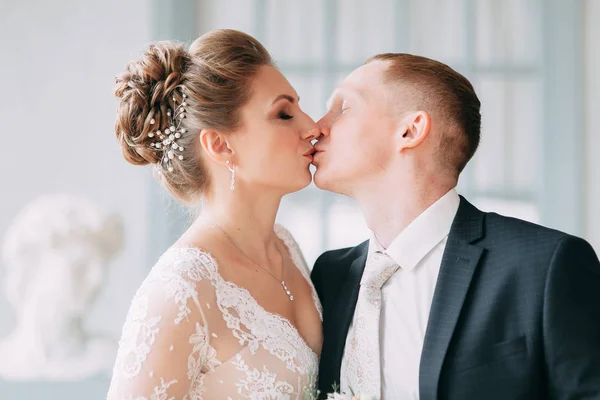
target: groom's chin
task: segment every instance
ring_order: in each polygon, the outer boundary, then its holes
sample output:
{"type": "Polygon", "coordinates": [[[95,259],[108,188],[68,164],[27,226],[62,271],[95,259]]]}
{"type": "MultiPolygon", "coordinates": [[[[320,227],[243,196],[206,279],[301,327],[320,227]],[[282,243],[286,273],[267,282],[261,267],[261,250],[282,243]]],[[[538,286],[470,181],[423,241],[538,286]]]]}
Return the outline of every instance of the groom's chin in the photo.
{"type": "Polygon", "coordinates": [[[328,179],[326,171],[321,167],[317,167],[315,172],[313,176],[313,181],[316,187],[322,190],[331,191],[332,191],[330,180],[328,179]]]}
{"type": "Polygon", "coordinates": [[[322,178],[323,175],[321,169],[322,168],[316,167],[315,171],[313,175],[313,181],[314,185],[320,189],[325,190],[327,190],[323,187],[324,181],[322,178]]]}

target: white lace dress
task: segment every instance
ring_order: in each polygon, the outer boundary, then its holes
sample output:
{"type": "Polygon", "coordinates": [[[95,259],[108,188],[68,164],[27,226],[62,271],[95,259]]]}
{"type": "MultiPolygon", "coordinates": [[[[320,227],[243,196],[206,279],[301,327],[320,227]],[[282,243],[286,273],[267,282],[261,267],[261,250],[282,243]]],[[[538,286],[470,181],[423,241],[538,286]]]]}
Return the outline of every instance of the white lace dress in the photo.
{"type": "MultiPolygon", "coordinates": [[[[291,323],[281,316],[268,312],[256,302],[247,290],[223,279],[219,273],[218,265],[211,255],[197,248],[170,248],[158,261],[134,297],[124,326],[108,398],[121,400],[220,399],[304,399],[306,393],[311,393],[316,380],[318,358],[291,323]]],[[[287,230],[276,224],[275,231],[288,248],[293,262],[310,284],[309,271],[297,244],[287,230]]],[[[323,311],[313,286],[313,299],[321,317],[323,311]]]]}

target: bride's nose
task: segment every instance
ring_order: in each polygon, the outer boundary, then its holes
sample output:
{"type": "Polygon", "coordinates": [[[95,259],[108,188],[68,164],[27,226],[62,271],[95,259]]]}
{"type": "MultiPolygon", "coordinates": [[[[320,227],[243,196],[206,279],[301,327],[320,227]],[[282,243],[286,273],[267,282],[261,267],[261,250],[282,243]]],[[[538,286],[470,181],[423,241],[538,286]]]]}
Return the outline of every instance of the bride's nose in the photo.
{"type": "Polygon", "coordinates": [[[320,134],[319,129],[317,124],[311,117],[306,114],[304,114],[303,124],[304,124],[301,135],[301,139],[304,141],[312,141],[318,138],[320,134]]]}
{"type": "Polygon", "coordinates": [[[313,123],[313,126],[309,129],[304,131],[302,135],[301,136],[302,140],[307,141],[312,141],[317,139],[320,134],[317,125],[313,123]]]}

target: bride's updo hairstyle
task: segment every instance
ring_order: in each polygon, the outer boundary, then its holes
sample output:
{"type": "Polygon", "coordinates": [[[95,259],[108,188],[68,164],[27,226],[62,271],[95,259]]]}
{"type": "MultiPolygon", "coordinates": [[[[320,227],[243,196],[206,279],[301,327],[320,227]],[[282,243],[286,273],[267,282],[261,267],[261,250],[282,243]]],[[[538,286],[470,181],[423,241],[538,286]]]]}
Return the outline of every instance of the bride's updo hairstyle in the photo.
{"type": "Polygon", "coordinates": [[[250,100],[252,80],[259,68],[264,65],[273,65],[271,57],[267,51],[255,38],[239,31],[224,29],[210,32],[195,40],[187,51],[183,44],[167,41],[153,43],[140,59],[129,63],[124,73],[117,77],[116,96],[120,99],[115,126],[115,134],[121,145],[123,155],[128,162],[137,165],[155,164],[161,181],[174,196],[185,203],[192,203],[208,191],[211,183],[198,150],[199,133],[203,128],[213,129],[223,133],[231,132],[241,125],[240,109],[250,100]]]}

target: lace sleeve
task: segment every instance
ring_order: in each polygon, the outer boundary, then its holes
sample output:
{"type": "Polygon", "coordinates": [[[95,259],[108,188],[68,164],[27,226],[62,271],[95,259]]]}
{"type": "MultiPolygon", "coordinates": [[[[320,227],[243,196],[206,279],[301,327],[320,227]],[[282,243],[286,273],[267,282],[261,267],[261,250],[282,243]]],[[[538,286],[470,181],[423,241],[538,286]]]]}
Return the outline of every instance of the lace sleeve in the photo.
{"type": "MultiPolygon", "coordinates": [[[[213,367],[214,351],[209,345],[208,325],[197,294],[203,283],[182,275],[175,268],[164,268],[160,271],[153,270],[134,298],[131,305],[124,327],[108,396],[108,400],[161,400],[197,398],[189,393],[203,388],[194,388],[192,383],[197,381],[202,371],[213,367]]],[[[210,290],[210,285],[206,285],[206,290],[210,290]]]]}
{"type": "Polygon", "coordinates": [[[295,239],[289,231],[283,226],[277,223],[274,228],[276,234],[284,243],[289,250],[292,258],[294,262],[301,270],[304,276],[310,276],[310,270],[307,264],[303,254],[298,244],[295,239]]]}

